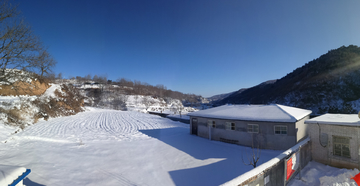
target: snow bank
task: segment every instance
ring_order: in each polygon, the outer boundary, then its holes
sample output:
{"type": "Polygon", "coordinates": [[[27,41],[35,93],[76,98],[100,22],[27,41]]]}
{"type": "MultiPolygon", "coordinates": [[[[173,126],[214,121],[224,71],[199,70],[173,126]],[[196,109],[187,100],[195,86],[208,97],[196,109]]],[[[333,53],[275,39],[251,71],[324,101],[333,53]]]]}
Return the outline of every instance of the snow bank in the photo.
{"type": "Polygon", "coordinates": [[[342,169],[333,167],[326,165],[314,161],[310,161],[307,166],[305,166],[301,172],[301,179],[294,179],[290,181],[288,185],[291,186],[311,186],[316,185],[323,186],[327,186],[331,185],[336,186],[357,186],[357,185],[354,180],[350,179],[360,172],[359,171],[358,169],[342,169]]]}
{"type": "Polygon", "coordinates": [[[62,93],[61,86],[58,84],[48,84],[51,86],[44,92],[44,94],[40,96],[42,97],[50,97],[54,98],[56,97],[55,92],[57,90],[62,93]]]}
{"type": "Polygon", "coordinates": [[[16,112],[21,112],[21,119],[24,124],[32,124],[33,122],[33,114],[37,112],[37,108],[30,102],[34,101],[37,97],[38,96],[25,96],[19,95],[21,96],[0,96],[0,111],[3,110],[0,113],[0,124],[3,123],[8,123],[8,115],[4,112],[10,112],[8,111],[13,110],[16,112]]]}
{"type": "MultiPolygon", "coordinates": [[[[8,81],[0,81],[0,85],[6,85],[17,82],[21,81],[23,82],[30,83],[34,80],[30,78],[31,77],[32,77],[31,73],[24,71],[16,69],[5,69],[5,73],[7,78],[6,80],[8,81]]],[[[33,79],[35,80],[37,79],[33,79]]]]}
{"type": "Polygon", "coordinates": [[[19,131],[19,128],[11,126],[9,126],[5,125],[0,122],[0,142],[5,142],[7,138],[8,139],[13,133],[14,135],[14,133],[19,131]]]}
{"type": "Polygon", "coordinates": [[[25,102],[34,101],[36,98],[36,96],[27,96],[21,95],[19,96],[0,96],[0,108],[2,108],[8,110],[14,108],[20,109],[22,104],[25,102]]]}

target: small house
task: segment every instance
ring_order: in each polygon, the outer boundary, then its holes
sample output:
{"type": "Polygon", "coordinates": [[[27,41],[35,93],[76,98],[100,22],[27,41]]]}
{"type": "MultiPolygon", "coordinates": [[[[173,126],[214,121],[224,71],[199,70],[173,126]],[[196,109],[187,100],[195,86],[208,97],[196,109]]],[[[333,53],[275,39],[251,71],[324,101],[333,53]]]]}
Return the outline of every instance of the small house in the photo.
{"type": "Polygon", "coordinates": [[[311,140],[312,156],[313,160],[325,164],[336,167],[345,168],[359,168],[360,160],[359,158],[360,154],[359,150],[360,140],[360,120],[357,114],[325,114],[305,121],[305,124],[309,125],[309,135],[311,140]]]}
{"type": "Polygon", "coordinates": [[[309,118],[312,111],[298,108],[275,104],[270,105],[226,105],[196,112],[189,113],[190,119],[190,133],[202,137],[214,140],[237,144],[245,146],[252,146],[257,148],[261,148],[279,150],[284,150],[292,147],[307,136],[307,125],[304,124],[304,121],[309,118]]]}

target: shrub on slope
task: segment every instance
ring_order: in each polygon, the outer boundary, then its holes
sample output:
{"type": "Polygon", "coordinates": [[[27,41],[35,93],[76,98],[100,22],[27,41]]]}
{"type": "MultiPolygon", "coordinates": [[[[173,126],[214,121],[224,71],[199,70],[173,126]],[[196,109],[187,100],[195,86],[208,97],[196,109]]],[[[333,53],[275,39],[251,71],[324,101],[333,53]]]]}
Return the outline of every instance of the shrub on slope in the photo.
{"type": "Polygon", "coordinates": [[[43,95],[34,100],[33,103],[38,108],[38,112],[35,116],[35,122],[40,118],[44,118],[46,121],[50,117],[56,117],[72,115],[76,114],[76,113],[84,111],[83,107],[84,105],[84,99],[77,89],[71,85],[61,84],[63,85],[52,85],[54,87],[48,91],[43,95]]]}

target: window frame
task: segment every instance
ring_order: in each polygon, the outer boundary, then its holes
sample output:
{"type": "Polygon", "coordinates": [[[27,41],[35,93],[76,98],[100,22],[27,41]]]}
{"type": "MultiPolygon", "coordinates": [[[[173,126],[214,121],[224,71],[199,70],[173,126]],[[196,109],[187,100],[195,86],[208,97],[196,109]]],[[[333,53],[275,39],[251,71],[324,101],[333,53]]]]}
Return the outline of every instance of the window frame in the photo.
{"type": "Polygon", "coordinates": [[[259,125],[257,124],[247,124],[247,132],[250,133],[259,133],[259,125]],[[257,131],[255,131],[255,126],[257,126],[257,131]],[[249,130],[249,126],[251,126],[251,131],[249,130]]]}
{"type": "Polygon", "coordinates": [[[288,126],[284,125],[275,125],[274,128],[274,134],[277,135],[288,135],[288,126]],[[279,133],[278,134],[276,128],[279,127],[280,131],[279,129],[279,133]],[[280,130],[283,128],[285,128],[285,130],[280,130]],[[282,133],[285,131],[287,133],[282,133]]]}
{"type": "Polygon", "coordinates": [[[236,130],[236,126],[235,122],[225,122],[225,129],[228,130],[236,130]]]}
{"type": "Polygon", "coordinates": [[[216,124],[215,120],[207,120],[207,126],[212,128],[216,128],[216,124]]]}
{"type": "Polygon", "coordinates": [[[332,136],[333,148],[333,155],[336,156],[346,158],[351,158],[351,154],[350,143],[351,137],[339,136],[332,136]],[[345,152],[347,147],[348,151],[348,155],[343,153],[345,152]],[[336,153],[336,151],[338,151],[340,150],[340,154],[336,153]],[[339,149],[335,149],[339,147],[340,145],[340,149],[339,149]],[[345,142],[346,141],[348,142],[345,142]]]}

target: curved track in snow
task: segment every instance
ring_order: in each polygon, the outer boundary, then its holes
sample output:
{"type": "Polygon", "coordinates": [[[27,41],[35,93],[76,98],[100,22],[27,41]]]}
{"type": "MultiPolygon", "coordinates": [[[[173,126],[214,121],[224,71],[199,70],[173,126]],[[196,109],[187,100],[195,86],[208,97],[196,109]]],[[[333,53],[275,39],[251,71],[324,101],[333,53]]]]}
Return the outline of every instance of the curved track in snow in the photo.
{"type": "Polygon", "coordinates": [[[56,118],[46,122],[44,121],[38,123],[28,128],[14,137],[20,139],[26,138],[27,139],[51,141],[56,142],[56,141],[63,142],[87,141],[110,140],[134,140],[138,138],[146,138],[148,137],[138,130],[146,130],[164,128],[184,126],[176,122],[172,122],[156,116],[135,112],[128,112],[111,110],[107,110],[90,108],[90,110],[73,116],[56,118]]]}
{"type": "MultiPolygon", "coordinates": [[[[157,186],[187,185],[191,186],[206,185],[219,185],[226,182],[251,169],[251,167],[243,165],[239,158],[243,152],[251,151],[251,148],[211,141],[189,134],[189,125],[177,122],[157,116],[130,111],[125,112],[119,111],[88,108],[88,111],[72,116],[56,118],[40,122],[18,133],[11,135],[4,143],[0,143],[0,157],[2,164],[15,165],[31,168],[32,172],[28,177],[32,182],[26,185],[34,184],[55,186],[66,185],[79,185],[96,186],[100,185],[113,186],[138,186],[142,185],[157,186]],[[215,173],[213,170],[223,170],[215,173]]],[[[282,152],[262,150],[261,161],[265,162],[282,152]]]]}

